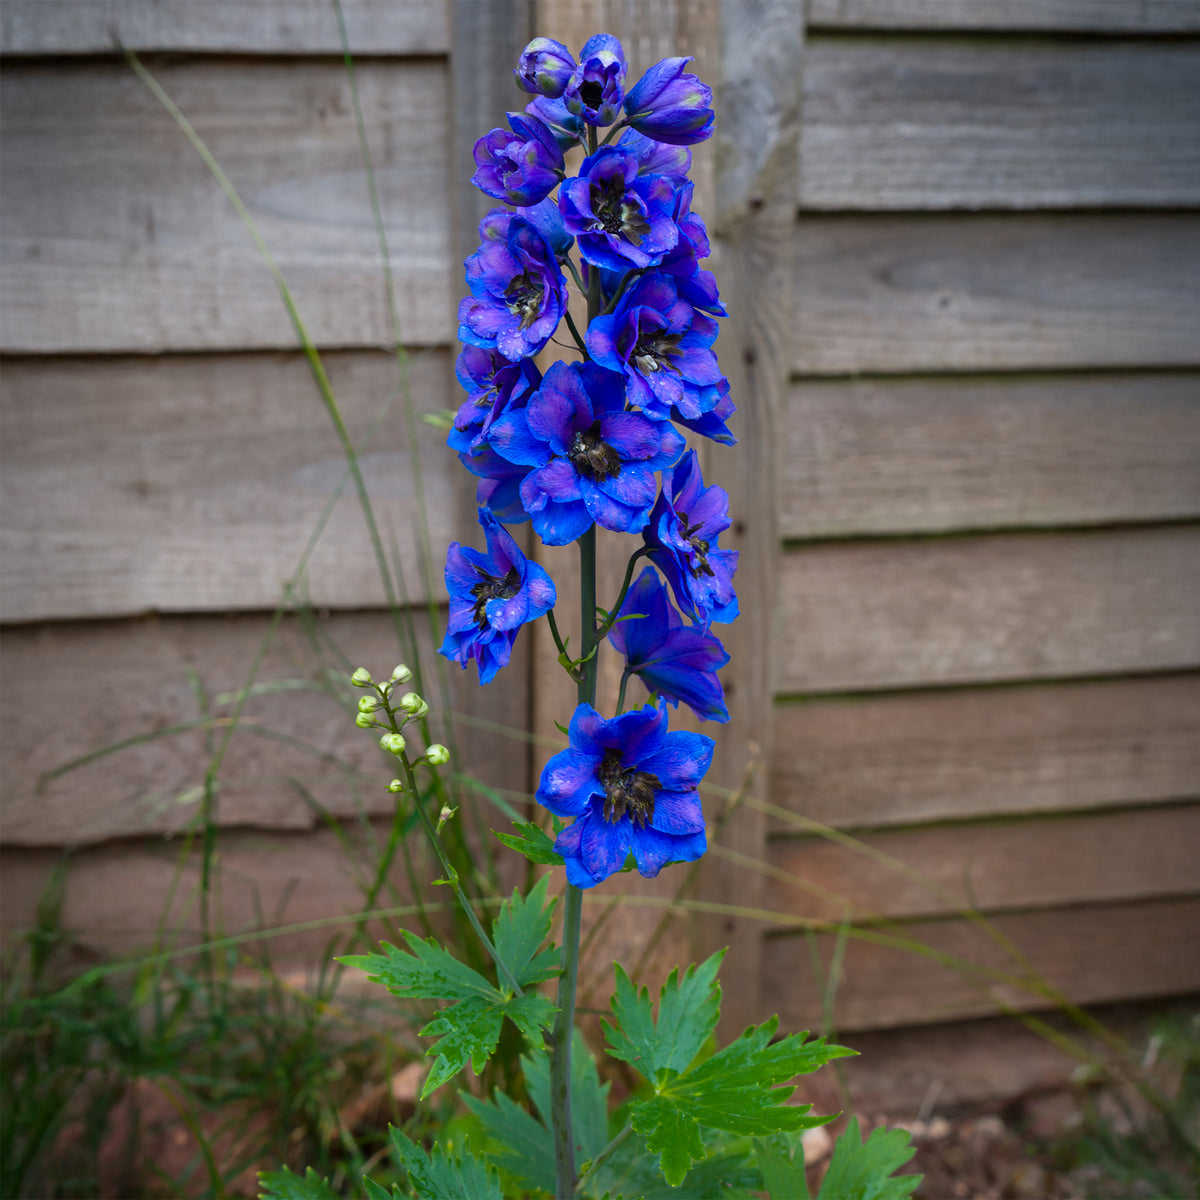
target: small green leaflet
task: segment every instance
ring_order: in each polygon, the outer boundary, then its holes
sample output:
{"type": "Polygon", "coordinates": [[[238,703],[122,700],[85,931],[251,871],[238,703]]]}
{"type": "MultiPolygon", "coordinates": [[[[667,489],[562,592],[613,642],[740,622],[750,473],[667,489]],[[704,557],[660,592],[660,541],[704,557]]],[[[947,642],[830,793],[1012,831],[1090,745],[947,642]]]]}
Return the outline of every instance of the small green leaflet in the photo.
{"type": "Polygon", "coordinates": [[[543,830],[532,822],[514,822],[515,833],[505,833],[493,830],[496,837],[507,846],[521,854],[533,863],[541,865],[562,865],[564,860],[554,849],[554,840],[543,830]]]}
{"type": "Polygon", "coordinates": [[[725,951],[721,950],[699,966],[691,965],[680,980],[678,968],[674,969],[661,990],[657,1022],[652,1019],[649,991],[644,987],[638,992],[619,964],[615,964],[616,988],[611,1002],[615,1023],[602,1022],[611,1053],[633,1066],[650,1082],[660,1082],[667,1072],[678,1074],[688,1068],[713,1032],[719,1019],[721,992],[716,976],[725,951]]]}
{"type": "MultiPolygon", "coordinates": [[[[422,1099],[451,1078],[469,1062],[478,1075],[496,1048],[506,1015],[527,1037],[536,1042],[556,1010],[549,999],[531,990],[515,996],[508,990],[501,991],[477,971],[464,964],[430,938],[427,942],[404,930],[405,950],[384,942],[382,954],[344,956],[340,962],[363,969],[373,981],[383,983],[394,995],[411,999],[434,999],[454,1001],[420,1031],[422,1035],[438,1039],[427,1052],[435,1058],[421,1093],[422,1099]]],[[[538,951],[549,933],[554,902],[546,903],[547,879],[541,880],[525,898],[516,893],[503,904],[493,924],[493,940],[498,958],[523,990],[558,974],[558,953],[553,947],[538,951]]]]}
{"type": "Polygon", "coordinates": [[[647,1148],[660,1154],[664,1176],[673,1187],[681,1183],[692,1161],[705,1156],[700,1126],[751,1136],[818,1126],[833,1118],[808,1116],[811,1106],[785,1105],[794,1088],[782,1086],[798,1074],[813,1072],[830,1060],[855,1053],[842,1047],[826,1045],[824,1037],[805,1043],[806,1033],[792,1034],[771,1045],[779,1019],[775,1017],[760,1026],[750,1026],[737,1040],[697,1066],[676,1077],[668,1075],[656,1084],[656,1096],[630,1105],[633,1129],[646,1138],[647,1148]]]}
{"type": "Polygon", "coordinates": [[[332,1190],[327,1181],[318,1175],[312,1167],[307,1168],[304,1176],[296,1175],[285,1166],[278,1171],[263,1171],[258,1174],[260,1200],[340,1200],[339,1194],[332,1190]]]}
{"type": "Polygon", "coordinates": [[[768,1139],[753,1138],[753,1143],[756,1159],[762,1175],[762,1182],[772,1200],[810,1200],[805,1173],[805,1159],[800,1133],[780,1133],[768,1139]]]}
{"type": "Polygon", "coordinates": [[[898,1129],[875,1128],[864,1144],[856,1117],[837,1140],[831,1162],[818,1195],[818,1200],[906,1200],[921,1182],[922,1175],[893,1176],[895,1172],[913,1157],[915,1150],[909,1143],[908,1132],[898,1129]]]}
{"type": "MultiPolygon", "coordinates": [[[[390,1125],[389,1130],[393,1154],[406,1171],[411,1192],[422,1200],[503,1200],[497,1172],[468,1152],[449,1153],[436,1143],[429,1154],[396,1128],[390,1125]]],[[[380,1200],[376,1195],[370,1200],[380,1200]]]]}

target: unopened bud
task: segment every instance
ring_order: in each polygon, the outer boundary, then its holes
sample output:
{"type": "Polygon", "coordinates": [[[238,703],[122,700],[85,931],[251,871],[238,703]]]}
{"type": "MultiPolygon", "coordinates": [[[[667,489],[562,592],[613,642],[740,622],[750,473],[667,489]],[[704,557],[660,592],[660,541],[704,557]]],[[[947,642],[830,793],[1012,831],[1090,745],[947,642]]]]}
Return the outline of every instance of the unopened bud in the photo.
{"type": "Polygon", "coordinates": [[[373,695],[364,695],[358,699],[358,708],[361,713],[373,713],[379,706],[380,702],[377,696],[373,695]]]}
{"type": "Polygon", "coordinates": [[[371,686],[372,678],[367,668],[359,667],[353,673],[351,677],[351,681],[354,686],[361,687],[371,686]]]}
{"type": "Polygon", "coordinates": [[[417,717],[423,716],[429,711],[428,706],[419,694],[410,692],[403,695],[399,702],[399,708],[411,715],[417,717]]]}
{"type": "Polygon", "coordinates": [[[436,832],[440,833],[445,825],[457,812],[457,808],[444,805],[440,811],[436,827],[436,832]]]}
{"type": "Polygon", "coordinates": [[[404,789],[404,785],[400,779],[394,779],[390,781],[387,789],[389,793],[396,794],[402,792],[404,789]]]}
{"type": "Polygon", "coordinates": [[[407,682],[412,679],[412,672],[405,664],[399,664],[394,669],[391,675],[391,681],[398,683],[402,683],[407,682]]]}
{"type": "Polygon", "coordinates": [[[376,723],[376,719],[371,713],[365,712],[358,712],[355,717],[355,723],[360,728],[367,729],[375,727],[376,723]]]}
{"type": "Polygon", "coordinates": [[[382,736],[380,740],[381,747],[386,751],[395,755],[399,755],[403,753],[407,744],[405,739],[400,733],[389,733],[382,736]]]}
{"type": "Polygon", "coordinates": [[[450,757],[450,751],[442,744],[435,743],[428,746],[425,756],[428,762],[432,765],[438,766],[443,765],[449,761],[450,757]]]}

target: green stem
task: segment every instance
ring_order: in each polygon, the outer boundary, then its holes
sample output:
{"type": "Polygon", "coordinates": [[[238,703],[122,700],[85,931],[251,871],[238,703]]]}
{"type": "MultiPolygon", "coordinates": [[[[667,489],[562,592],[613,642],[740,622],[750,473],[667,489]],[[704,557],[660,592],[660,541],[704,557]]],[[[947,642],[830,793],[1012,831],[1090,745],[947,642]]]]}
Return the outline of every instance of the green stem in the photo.
{"type": "Polygon", "coordinates": [[[597,640],[602,640],[609,632],[615,623],[620,610],[624,602],[631,584],[633,573],[638,559],[648,554],[648,549],[644,546],[633,553],[629,560],[621,590],[605,621],[601,624],[597,631],[597,640]]]}
{"type": "Polygon", "coordinates": [[[625,700],[627,684],[631,673],[627,666],[623,672],[620,684],[615,715],[618,716],[622,714],[625,700]]]}
{"type": "Polygon", "coordinates": [[[632,1133],[632,1125],[627,1122],[620,1132],[610,1141],[590,1163],[580,1177],[580,1183],[585,1178],[595,1172],[601,1164],[607,1160],[628,1138],[632,1133]]]}
{"type": "Polygon", "coordinates": [[[566,323],[578,347],[585,357],[589,357],[586,344],[577,327],[569,311],[564,309],[564,315],[566,323]]]}

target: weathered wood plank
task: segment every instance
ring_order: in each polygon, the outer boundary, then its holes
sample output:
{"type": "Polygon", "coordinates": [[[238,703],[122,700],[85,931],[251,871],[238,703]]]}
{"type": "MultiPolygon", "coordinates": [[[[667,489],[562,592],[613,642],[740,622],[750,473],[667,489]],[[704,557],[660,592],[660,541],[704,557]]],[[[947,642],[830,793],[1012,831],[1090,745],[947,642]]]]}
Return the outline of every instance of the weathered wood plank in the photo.
{"type": "MultiPolygon", "coordinates": [[[[187,356],[157,358],[14,359],[6,361],[0,386],[0,543],[7,565],[0,591],[6,621],[170,611],[274,608],[297,569],[347,468],[341,445],[302,355],[187,356]]],[[[330,354],[327,363],[344,418],[357,448],[380,530],[396,551],[410,600],[425,598],[416,530],[422,518],[409,458],[400,371],[393,355],[355,352],[330,354]]],[[[386,595],[354,485],[348,481],[307,561],[306,588],[312,604],[358,608],[386,605],[386,595]]],[[[422,423],[417,426],[432,544],[439,550],[475,519],[463,472],[440,432],[422,423]]],[[[448,355],[443,352],[413,354],[409,364],[409,392],[418,413],[450,406],[448,355]]],[[[442,596],[440,559],[431,577],[442,596]]]]}
{"type": "Polygon", "coordinates": [[[780,688],[786,692],[813,692],[1177,669],[1200,664],[1200,527],[1171,527],[1120,531],[960,538],[919,542],[816,544],[786,553],[781,566],[780,688]]]}
{"type": "Polygon", "coordinates": [[[1029,30],[1104,33],[1176,33],[1200,31],[1200,6],[1190,0],[1007,0],[808,0],[809,25],[819,28],[909,30],[938,29],[985,30],[1029,30]]]}
{"type": "Polygon", "coordinates": [[[991,913],[1023,908],[1151,899],[1186,894],[1200,882],[1195,866],[1200,859],[1200,804],[926,827],[862,836],[865,847],[896,860],[905,869],[895,868],[851,847],[816,836],[772,839],[767,858],[773,870],[767,893],[767,908],[818,919],[865,921],[876,918],[903,919],[941,915],[970,908],[991,913]]]}
{"type": "MultiPolygon", "coordinates": [[[[37,352],[289,348],[298,343],[272,280],[228,200],[169,115],[123,63],[92,61],[63,65],[9,64],[0,83],[6,165],[0,187],[5,286],[0,303],[4,350],[37,352]]],[[[239,191],[282,270],[313,340],[325,346],[378,346],[392,343],[378,246],[344,70],[339,61],[199,60],[162,63],[158,80],[193,123],[239,191]]],[[[372,139],[404,338],[411,344],[442,343],[450,338],[450,254],[446,205],[447,72],[441,61],[362,62],[357,73],[367,130],[372,139]]]]}
{"type": "MultiPolygon", "coordinates": [[[[833,699],[778,706],[771,797],[775,804],[825,824],[847,829],[1006,814],[1043,813],[1168,800],[1200,794],[1200,677],[1188,675],[1009,688],[949,689],[851,699],[833,699]]],[[[780,819],[770,827],[778,832],[797,828],[780,819]]]]}
{"type": "Polygon", "coordinates": [[[1078,376],[927,377],[908,379],[804,380],[793,384],[787,400],[781,524],[784,537],[814,537],[1175,519],[1200,514],[1200,375],[1164,373],[1128,375],[1110,373],[1078,376]]]}
{"type": "MultiPolygon", "coordinates": [[[[1029,961],[1037,974],[1077,1004],[1188,994],[1200,988],[1200,899],[1191,898],[1035,911],[997,916],[993,924],[1029,961]]],[[[995,1013],[997,1007],[961,972],[913,952],[870,944],[850,937],[833,1008],[833,1025],[840,1031],[933,1023],[995,1013]]],[[[764,953],[766,994],[776,997],[785,1029],[819,1028],[823,1017],[820,990],[815,986],[807,941],[802,936],[769,936],[764,953]]],[[[941,953],[1017,975],[1021,970],[968,920],[955,918],[914,922],[901,927],[904,934],[941,953]]],[[[1032,1010],[1054,1007],[1049,1001],[1014,985],[997,986],[997,998],[1016,1008],[1032,1010]]],[[[819,935],[822,956],[827,965],[833,935],[819,935]]]]}
{"type": "MultiPolygon", "coordinates": [[[[66,623],[5,629],[0,637],[4,662],[0,709],[6,732],[2,765],[3,841],[14,846],[77,846],[109,839],[176,832],[195,819],[211,751],[201,730],[151,736],[202,717],[188,672],[209,697],[214,717],[229,718],[235,706],[216,699],[244,688],[252,663],[268,631],[268,617],[247,615],[66,623]],[[140,736],[146,740],[38,785],[41,775],[105,746],[140,736]]],[[[250,697],[221,768],[217,819],[221,825],[300,830],[313,828],[320,819],[313,802],[339,818],[391,812],[392,798],[384,789],[395,768],[321,682],[332,678],[352,706],[358,694],[342,684],[354,666],[365,665],[380,679],[399,661],[412,661],[412,644],[401,648],[389,616],[374,612],[285,621],[257,676],[267,689],[250,697]]],[[[425,614],[415,613],[417,640],[437,737],[451,711],[456,715],[458,753],[453,767],[500,789],[525,790],[526,756],[522,692],[500,687],[480,689],[474,676],[434,658],[425,614]]],[[[505,824],[489,808],[485,826],[505,824]]],[[[217,744],[227,728],[219,723],[211,733],[217,744]]]]}
{"type": "Polygon", "coordinates": [[[1029,209],[1130,206],[1163,207],[1194,205],[1200,197],[1200,44],[1178,41],[1059,43],[1022,40],[868,39],[857,37],[812,39],[806,58],[798,201],[802,208],[817,210],[1029,209]]]}
{"type": "Polygon", "coordinates": [[[1048,214],[1036,216],[939,216],[805,217],[796,226],[792,369],[811,374],[922,371],[1196,365],[1200,352],[1195,334],[1200,322],[1200,220],[1190,214],[1048,214]]]}
{"type": "MultiPolygon", "coordinates": [[[[0,12],[0,53],[28,55],[95,54],[113,50],[116,43],[135,51],[205,52],[255,54],[292,54],[341,53],[342,46],[333,5],[325,0],[7,0],[0,12]]],[[[351,51],[356,54],[441,54],[450,51],[448,0],[341,0],[351,51]]]]}

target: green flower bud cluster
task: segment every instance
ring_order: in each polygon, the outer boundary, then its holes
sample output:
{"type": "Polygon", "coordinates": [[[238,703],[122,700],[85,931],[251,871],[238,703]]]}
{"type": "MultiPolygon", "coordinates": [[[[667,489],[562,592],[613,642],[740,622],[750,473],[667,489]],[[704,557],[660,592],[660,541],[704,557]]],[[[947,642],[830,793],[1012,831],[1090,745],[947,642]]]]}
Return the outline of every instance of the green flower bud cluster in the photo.
{"type": "MultiPolygon", "coordinates": [[[[411,669],[402,663],[395,667],[387,681],[376,684],[367,668],[357,668],[351,677],[352,686],[371,690],[358,698],[355,723],[359,728],[380,730],[379,744],[384,751],[404,760],[409,769],[422,759],[435,768],[449,763],[450,753],[447,747],[439,743],[429,743],[423,756],[411,761],[407,757],[408,741],[401,731],[408,722],[424,718],[430,711],[428,703],[417,692],[409,691],[393,702],[392,691],[397,685],[409,682],[414,677],[411,669]]],[[[405,786],[400,779],[393,779],[387,787],[392,794],[402,792],[405,786]]]]}

